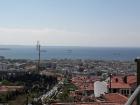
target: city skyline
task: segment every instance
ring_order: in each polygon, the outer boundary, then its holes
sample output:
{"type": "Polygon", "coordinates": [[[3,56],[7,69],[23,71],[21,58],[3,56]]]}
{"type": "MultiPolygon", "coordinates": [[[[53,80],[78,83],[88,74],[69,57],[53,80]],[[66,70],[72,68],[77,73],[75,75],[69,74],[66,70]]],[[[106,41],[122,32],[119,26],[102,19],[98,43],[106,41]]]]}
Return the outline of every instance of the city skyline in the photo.
{"type": "Polygon", "coordinates": [[[36,0],[15,0],[9,1],[11,0],[7,0],[3,1],[0,1],[0,15],[1,13],[0,22],[0,45],[6,44],[15,45],[34,45],[38,39],[44,46],[80,46],[101,47],[140,47],[140,29],[139,31],[140,25],[140,1],[138,0],[80,0],[40,0],[42,1],[36,0]]]}

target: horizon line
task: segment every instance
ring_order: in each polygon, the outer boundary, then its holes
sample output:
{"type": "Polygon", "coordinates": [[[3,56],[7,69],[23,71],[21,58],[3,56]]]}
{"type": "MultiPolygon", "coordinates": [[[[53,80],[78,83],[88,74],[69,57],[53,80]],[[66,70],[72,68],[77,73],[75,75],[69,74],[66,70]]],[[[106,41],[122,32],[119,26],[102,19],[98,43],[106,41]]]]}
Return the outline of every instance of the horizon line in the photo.
{"type": "MultiPolygon", "coordinates": [[[[140,46],[84,46],[72,45],[74,46],[66,45],[45,45],[41,44],[42,47],[81,47],[94,48],[140,48],[140,46]]],[[[0,44],[0,48],[2,46],[23,46],[32,47],[37,45],[35,44],[36,45],[30,44],[26,44],[28,45],[24,44],[26,45],[22,44],[0,44]]]]}

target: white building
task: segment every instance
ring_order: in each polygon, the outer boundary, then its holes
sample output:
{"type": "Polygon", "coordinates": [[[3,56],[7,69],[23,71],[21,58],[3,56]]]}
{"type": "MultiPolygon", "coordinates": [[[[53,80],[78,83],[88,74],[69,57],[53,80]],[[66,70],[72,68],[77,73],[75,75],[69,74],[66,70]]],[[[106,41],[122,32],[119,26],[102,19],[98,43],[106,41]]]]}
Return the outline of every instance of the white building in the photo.
{"type": "Polygon", "coordinates": [[[95,97],[99,97],[107,93],[108,91],[107,87],[107,83],[105,82],[96,81],[94,84],[94,93],[95,97]]]}

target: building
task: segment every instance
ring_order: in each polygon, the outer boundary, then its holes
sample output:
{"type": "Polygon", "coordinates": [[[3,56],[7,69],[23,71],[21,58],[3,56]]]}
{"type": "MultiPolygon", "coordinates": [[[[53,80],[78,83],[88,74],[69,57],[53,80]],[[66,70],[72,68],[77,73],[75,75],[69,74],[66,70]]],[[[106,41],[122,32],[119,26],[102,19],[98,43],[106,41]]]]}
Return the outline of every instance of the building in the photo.
{"type": "Polygon", "coordinates": [[[92,95],[94,95],[94,82],[100,79],[96,77],[94,77],[90,76],[92,77],[84,76],[76,76],[72,78],[71,81],[78,89],[75,91],[77,93],[75,94],[87,96],[92,95]]]}
{"type": "Polygon", "coordinates": [[[108,88],[109,88],[111,93],[119,93],[126,96],[130,96],[134,91],[136,87],[136,76],[134,75],[130,75],[126,76],[112,76],[111,79],[111,84],[109,79],[108,84],[108,88]]]}
{"type": "Polygon", "coordinates": [[[4,71],[8,70],[8,65],[5,63],[0,63],[0,71],[4,71]]]}

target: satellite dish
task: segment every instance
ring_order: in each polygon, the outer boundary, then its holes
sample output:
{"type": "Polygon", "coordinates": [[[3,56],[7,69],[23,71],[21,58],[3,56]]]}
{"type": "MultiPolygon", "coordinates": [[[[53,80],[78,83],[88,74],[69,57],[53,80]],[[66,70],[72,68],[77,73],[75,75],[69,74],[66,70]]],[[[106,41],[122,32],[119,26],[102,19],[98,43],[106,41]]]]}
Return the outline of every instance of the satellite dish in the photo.
{"type": "Polygon", "coordinates": [[[94,93],[95,97],[101,97],[99,96],[103,95],[108,92],[107,87],[107,83],[105,82],[96,81],[94,84],[94,93]]]}

